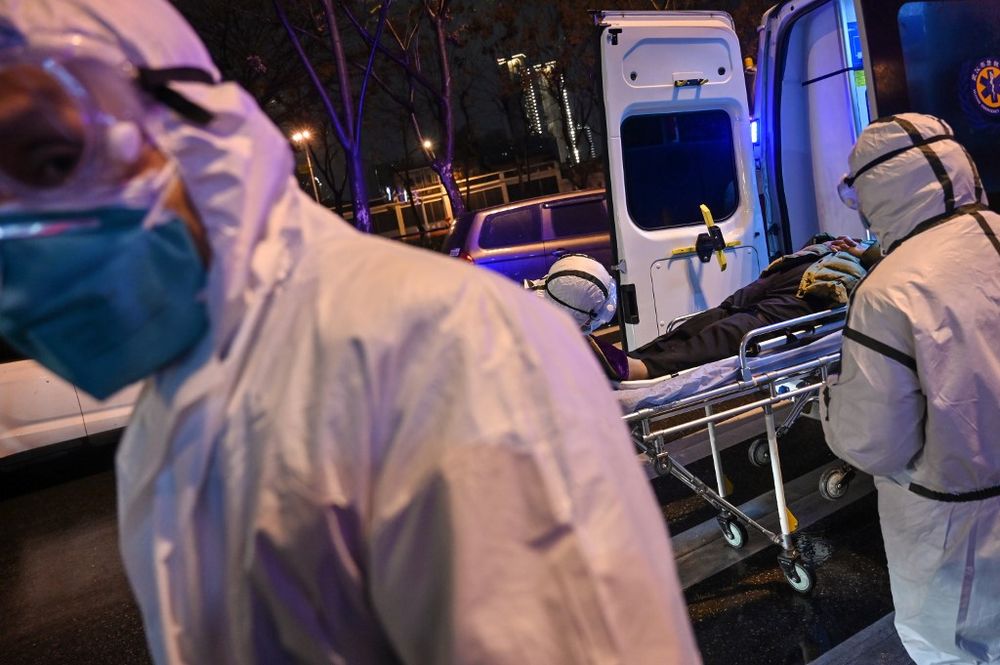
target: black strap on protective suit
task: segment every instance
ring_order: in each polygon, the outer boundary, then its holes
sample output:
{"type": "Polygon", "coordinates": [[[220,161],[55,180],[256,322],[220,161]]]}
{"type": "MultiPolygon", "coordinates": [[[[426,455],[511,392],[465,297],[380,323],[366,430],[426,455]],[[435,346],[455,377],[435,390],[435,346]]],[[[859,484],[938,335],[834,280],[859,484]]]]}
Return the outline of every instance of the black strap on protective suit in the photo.
{"type": "Polygon", "coordinates": [[[1000,486],[967,492],[959,493],[948,493],[938,492],[922,486],[916,483],[909,484],[909,490],[917,495],[937,501],[955,503],[980,501],[1000,496],[1000,486]]]}
{"type": "MultiPolygon", "coordinates": [[[[869,170],[878,166],[914,149],[927,149],[936,159],[936,155],[926,147],[931,144],[942,141],[953,140],[952,136],[936,136],[925,140],[917,133],[916,138],[912,137],[913,143],[912,145],[897,149],[880,156],[859,168],[855,174],[844,179],[844,182],[849,186],[853,186],[854,182],[862,175],[869,170]]],[[[947,178],[947,172],[943,175],[947,178]]],[[[936,168],[934,173],[938,174],[936,168]]]]}
{"type": "Polygon", "coordinates": [[[937,154],[932,149],[929,144],[939,140],[954,140],[950,133],[929,139],[924,139],[919,130],[910,122],[897,116],[894,120],[909,136],[915,147],[919,148],[929,163],[944,193],[945,213],[950,213],[954,211],[956,206],[954,187],[947,169],[937,154]]]}
{"type": "Polygon", "coordinates": [[[988,210],[988,207],[980,203],[974,203],[962,206],[952,212],[939,215],[923,221],[916,225],[908,235],[896,241],[886,250],[886,254],[890,254],[904,242],[921,233],[951,220],[967,215],[988,210]]]}
{"type": "Polygon", "coordinates": [[[980,174],[971,155],[965,147],[960,145],[969,163],[969,165],[973,175],[974,185],[974,194],[977,202],[982,202],[983,200],[984,188],[980,174]]]}
{"type": "Polygon", "coordinates": [[[972,215],[977,221],[977,222],[990,241],[995,250],[1000,254],[1000,241],[993,230],[986,221],[985,217],[979,212],[973,212],[972,215]]]}
{"type": "Polygon", "coordinates": [[[208,125],[214,118],[214,114],[168,86],[173,82],[193,82],[214,85],[215,81],[211,74],[204,70],[192,67],[175,67],[161,69],[139,68],[138,72],[139,86],[155,99],[195,124],[202,125],[208,125]]]}
{"type": "Polygon", "coordinates": [[[565,307],[574,311],[593,317],[597,315],[597,310],[589,311],[580,309],[565,302],[552,293],[549,285],[554,278],[566,276],[570,276],[579,278],[589,282],[598,287],[605,299],[607,299],[609,292],[607,286],[594,276],[584,271],[572,270],[562,270],[546,276],[545,285],[545,289],[546,293],[552,300],[565,307]]]}
{"type": "Polygon", "coordinates": [[[864,346],[869,349],[896,361],[915,372],[917,368],[916,360],[903,352],[864,334],[845,326],[842,333],[844,337],[864,346]]]}

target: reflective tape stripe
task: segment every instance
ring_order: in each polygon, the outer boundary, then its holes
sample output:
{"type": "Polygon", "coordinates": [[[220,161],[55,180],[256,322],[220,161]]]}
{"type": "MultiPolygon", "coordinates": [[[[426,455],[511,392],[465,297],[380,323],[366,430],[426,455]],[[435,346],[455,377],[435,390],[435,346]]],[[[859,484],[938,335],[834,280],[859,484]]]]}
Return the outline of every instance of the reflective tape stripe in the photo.
{"type": "Polygon", "coordinates": [[[896,361],[915,372],[917,368],[915,359],[908,355],[892,347],[853,329],[845,327],[843,330],[843,337],[849,339],[878,353],[896,361]]]}

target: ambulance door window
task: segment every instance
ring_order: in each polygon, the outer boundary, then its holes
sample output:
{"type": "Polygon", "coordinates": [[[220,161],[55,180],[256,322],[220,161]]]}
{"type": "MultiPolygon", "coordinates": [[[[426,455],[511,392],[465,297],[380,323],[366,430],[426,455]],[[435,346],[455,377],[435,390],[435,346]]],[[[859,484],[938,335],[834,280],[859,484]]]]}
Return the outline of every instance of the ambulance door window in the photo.
{"type": "Polygon", "coordinates": [[[716,220],[724,220],[735,212],[739,203],[737,172],[731,117],[724,109],[693,112],[651,114],[630,116],[623,121],[621,131],[626,200],[630,217],[638,227],[647,230],[702,224],[701,204],[707,204],[716,220]]]}

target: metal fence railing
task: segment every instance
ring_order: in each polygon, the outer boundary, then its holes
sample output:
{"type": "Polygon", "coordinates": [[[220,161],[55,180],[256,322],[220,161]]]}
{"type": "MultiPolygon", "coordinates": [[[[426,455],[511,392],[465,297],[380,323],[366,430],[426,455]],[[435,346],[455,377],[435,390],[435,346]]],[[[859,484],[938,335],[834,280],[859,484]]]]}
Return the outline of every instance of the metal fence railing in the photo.
{"type": "MultiPolygon", "coordinates": [[[[558,162],[547,162],[531,166],[528,176],[517,170],[505,170],[457,180],[468,211],[501,205],[531,197],[573,190],[572,184],[562,178],[558,162]]],[[[406,240],[419,236],[419,221],[417,217],[421,215],[434,235],[441,235],[449,226],[454,216],[450,202],[442,185],[438,184],[412,189],[413,201],[394,201],[371,206],[371,211],[375,232],[390,237],[406,240]]],[[[353,215],[348,209],[343,216],[350,221],[353,215]]]]}

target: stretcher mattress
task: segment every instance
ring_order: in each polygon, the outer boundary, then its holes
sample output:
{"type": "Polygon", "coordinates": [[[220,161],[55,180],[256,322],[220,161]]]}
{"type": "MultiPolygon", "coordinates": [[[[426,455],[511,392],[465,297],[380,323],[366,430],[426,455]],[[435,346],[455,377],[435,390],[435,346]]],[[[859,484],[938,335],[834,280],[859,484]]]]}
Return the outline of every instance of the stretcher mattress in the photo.
{"type": "MultiPolygon", "coordinates": [[[[734,383],[740,379],[740,365],[738,355],[703,365],[674,375],[643,381],[624,382],[616,386],[616,394],[624,414],[632,413],[641,409],[661,406],[713,389],[734,383]]],[[[748,358],[748,367],[754,376],[790,367],[840,351],[842,333],[838,330],[805,345],[756,357],[748,358]]]]}

